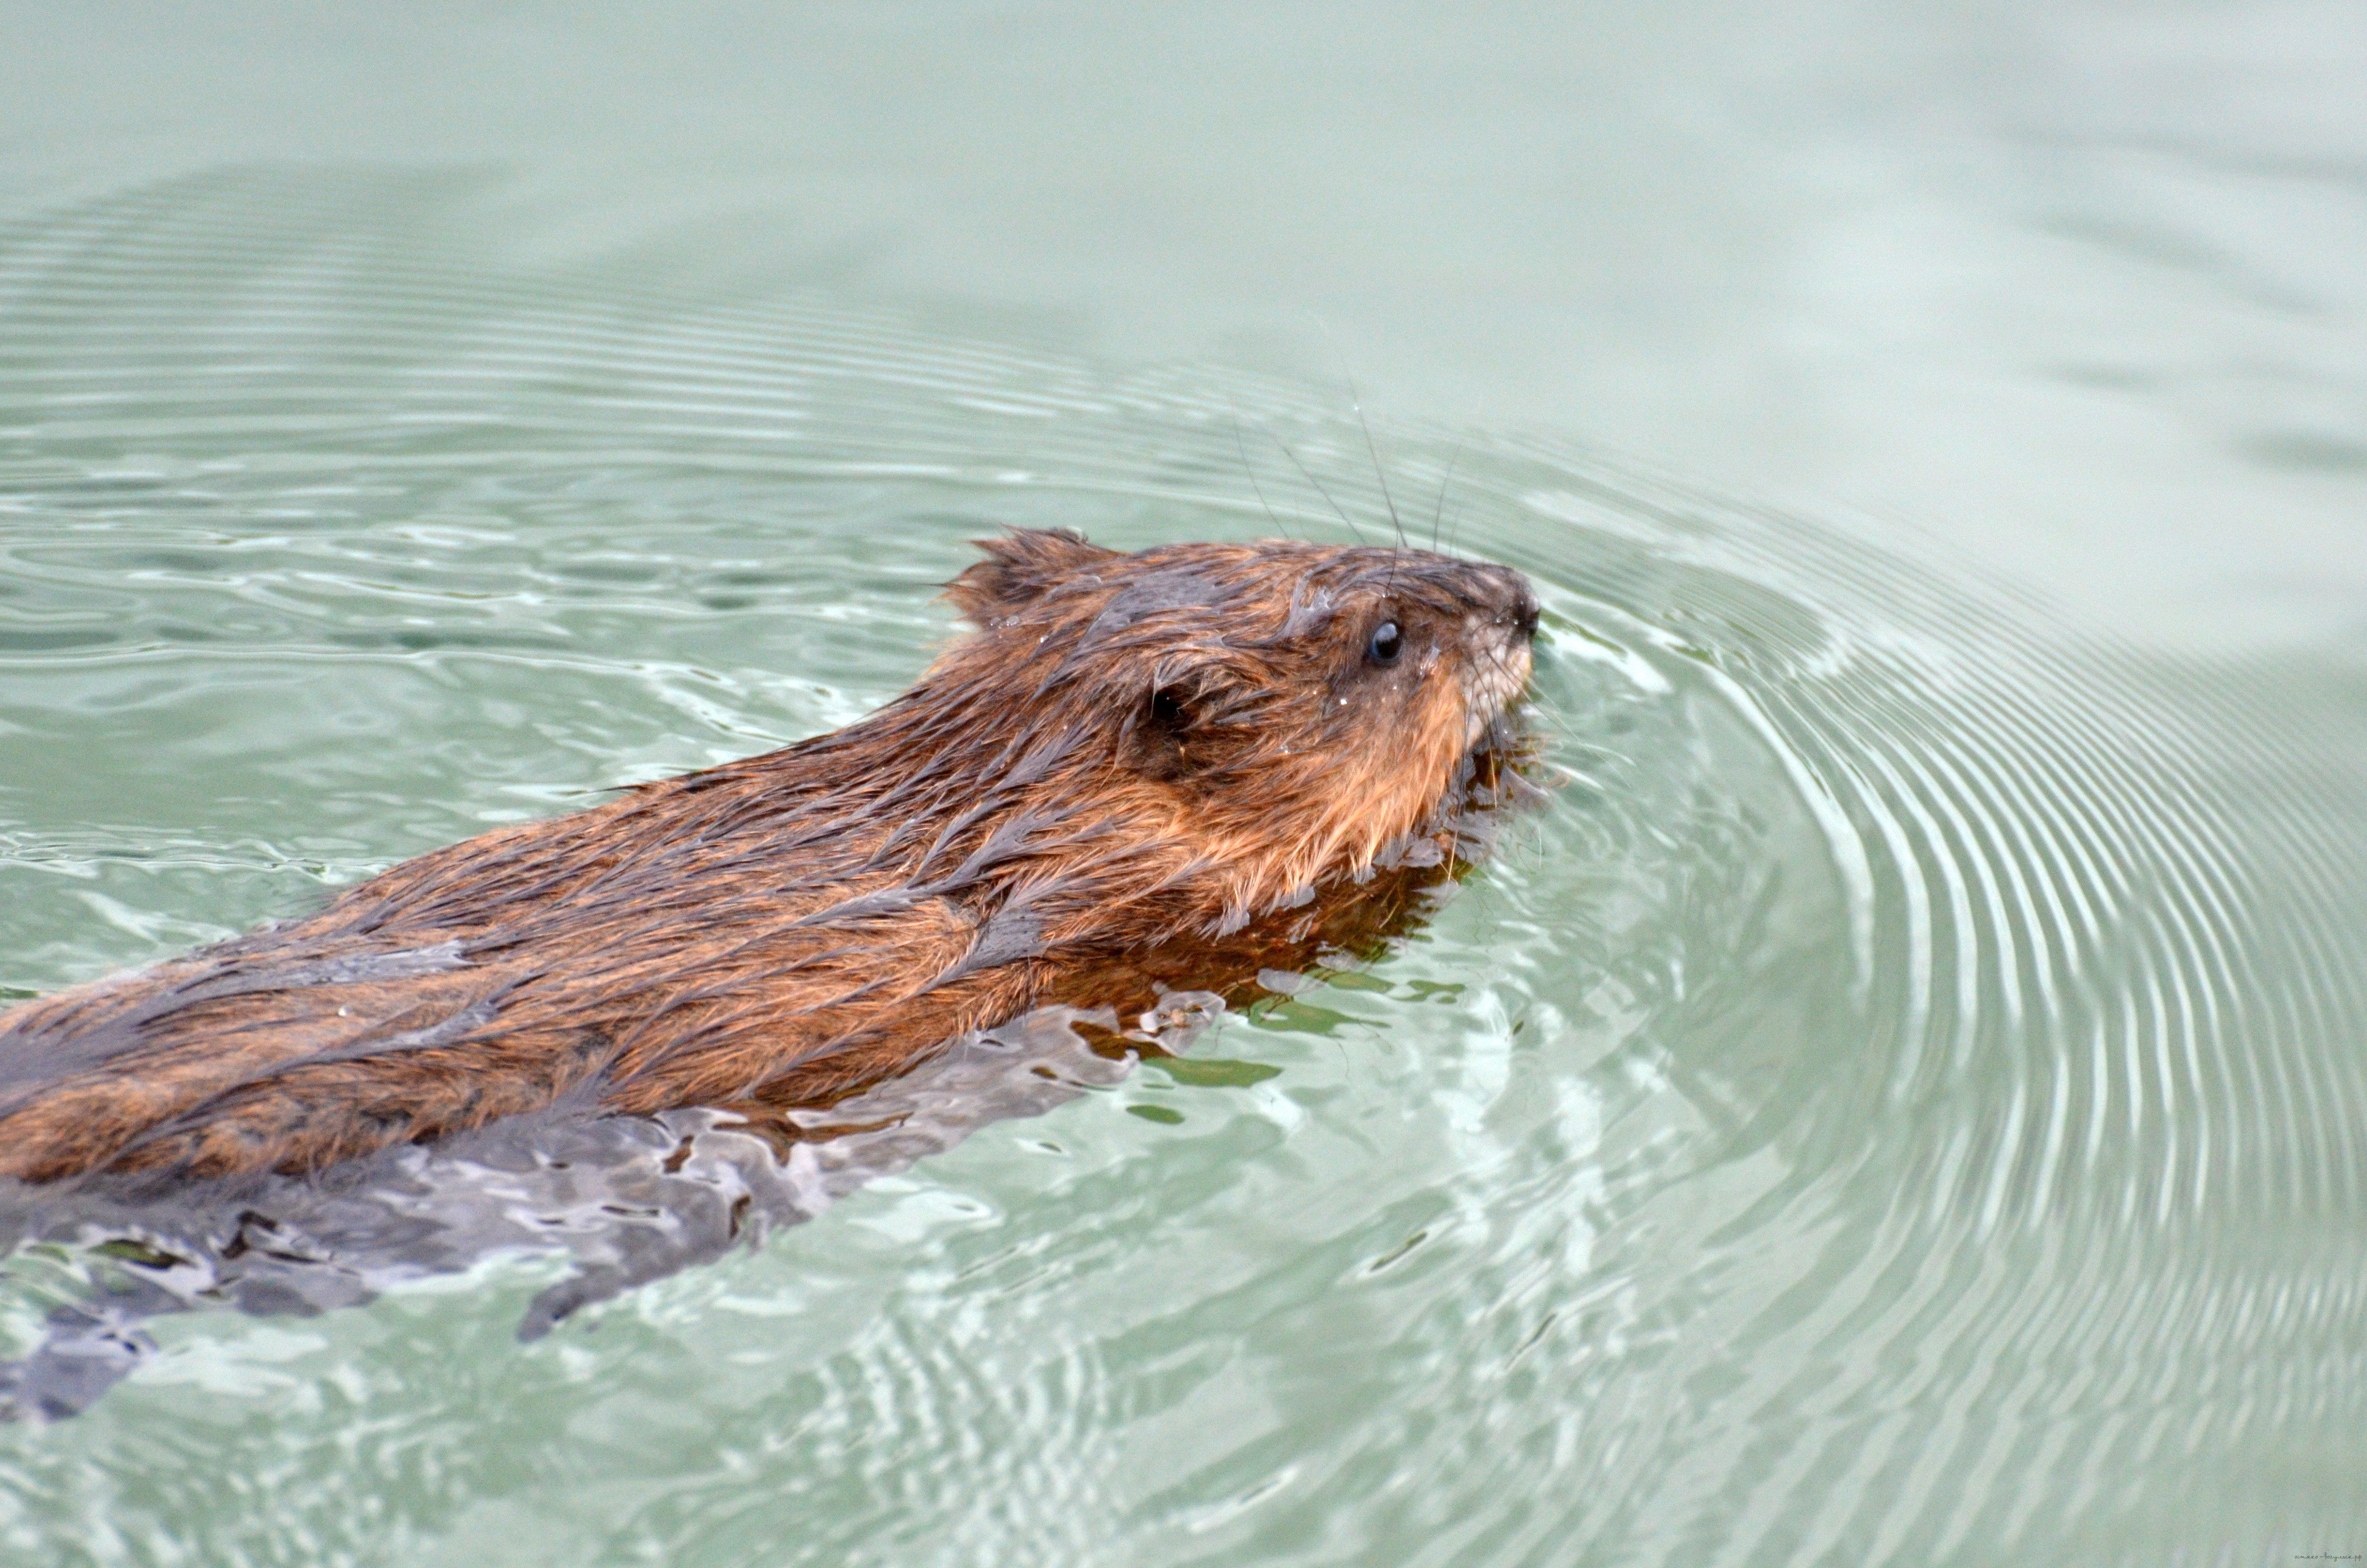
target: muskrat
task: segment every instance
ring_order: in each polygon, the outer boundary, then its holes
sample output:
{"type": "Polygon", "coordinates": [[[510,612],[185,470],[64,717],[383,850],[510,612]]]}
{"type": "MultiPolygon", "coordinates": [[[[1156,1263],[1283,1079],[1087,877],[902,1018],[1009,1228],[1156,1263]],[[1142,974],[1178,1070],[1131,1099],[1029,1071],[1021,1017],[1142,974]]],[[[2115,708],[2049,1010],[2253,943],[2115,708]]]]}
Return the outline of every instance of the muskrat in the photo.
{"type": "Polygon", "coordinates": [[[1440,828],[1442,807],[1489,748],[1528,677],[1538,606],[1519,573],[1422,551],[1279,542],[1172,545],[1123,555],[1062,529],[992,539],[946,592],[975,630],[948,645],[911,690],[852,726],[772,752],[640,786],[579,814],[496,830],[410,860],[342,892],[317,913],[21,1006],[0,1019],[0,1174],[38,1182],[91,1171],[304,1173],[401,1141],[425,1141],[570,1099],[607,1113],[819,1106],[914,1065],[956,1038],[1043,1005],[1111,1003],[1219,962],[1249,966],[1305,941],[1323,908],[1374,881],[1375,863],[1440,828]]]}

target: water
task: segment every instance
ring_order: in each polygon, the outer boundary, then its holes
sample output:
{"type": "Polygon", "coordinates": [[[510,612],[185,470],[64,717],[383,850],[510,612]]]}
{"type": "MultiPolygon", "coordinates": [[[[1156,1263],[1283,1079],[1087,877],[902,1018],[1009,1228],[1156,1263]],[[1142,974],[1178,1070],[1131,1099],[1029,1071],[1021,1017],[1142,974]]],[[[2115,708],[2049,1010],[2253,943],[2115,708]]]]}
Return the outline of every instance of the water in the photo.
{"type": "MultiPolygon", "coordinates": [[[[900,689],[951,624],[929,595],[997,524],[1075,525],[1104,543],[1344,530],[1288,454],[1368,529],[1387,522],[1349,378],[1409,525],[1532,573],[1546,607],[1535,708],[1568,782],[1433,919],[1386,955],[1229,1017],[1181,1063],[1116,1072],[857,1189],[819,1217],[584,1309],[528,1346],[515,1330],[567,1264],[527,1247],[388,1280],[317,1316],[197,1310],[153,1319],[156,1355],[74,1420],[0,1428],[0,1554],[37,1562],[2261,1562],[2367,1549],[2362,854],[2362,164],[2355,17],[2300,7],[1883,17],[1835,6],[1707,24],[1679,11],[1527,17],[1221,14],[1144,24],[1021,7],[589,24],[531,7],[300,30],[237,11],[98,38],[46,12],[13,14],[0,129],[0,986],[40,992],[239,930],[424,848],[841,724],[900,689]]],[[[0,1263],[0,1357],[37,1346],[51,1311],[139,1270],[89,1245],[32,1245],[0,1263]]]]}

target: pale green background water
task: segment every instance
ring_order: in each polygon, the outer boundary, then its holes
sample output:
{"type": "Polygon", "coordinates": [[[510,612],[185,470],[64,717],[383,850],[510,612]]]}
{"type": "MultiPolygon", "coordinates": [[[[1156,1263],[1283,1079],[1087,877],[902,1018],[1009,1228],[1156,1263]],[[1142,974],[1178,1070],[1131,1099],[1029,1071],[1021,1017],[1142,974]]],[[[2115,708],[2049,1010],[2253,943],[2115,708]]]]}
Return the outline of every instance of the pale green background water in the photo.
{"type": "MultiPolygon", "coordinates": [[[[928,595],[994,523],[1068,523],[1120,544],[1269,531],[1339,532],[1282,442],[1370,525],[1384,504],[1349,407],[1357,385],[1399,502],[1537,580],[1549,611],[1538,702],[1557,761],[1579,774],[1427,930],[1376,965],[1223,1027],[1217,1050],[1282,1070],[1249,1087],[1191,1086],[1153,1069],[871,1186],[819,1220],[516,1345],[511,1330],[547,1270],[507,1262],[310,1320],[191,1314],[156,1325],[163,1353],[83,1417],[0,1430],[0,1555],[32,1562],[2266,1562],[2367,1550],[2362,862],[2367,540],[2367,23],[2355,5],[1886,6],[1744,7],[0,7],[0,986],[46,990],[300,908],[326,886],[484,827],[840,724],[901,687],[950,625],[928,595]]],[[[0,1285],[0,1332],[20,1355],[88,1261],[18,1254],[0,1285]]]]}

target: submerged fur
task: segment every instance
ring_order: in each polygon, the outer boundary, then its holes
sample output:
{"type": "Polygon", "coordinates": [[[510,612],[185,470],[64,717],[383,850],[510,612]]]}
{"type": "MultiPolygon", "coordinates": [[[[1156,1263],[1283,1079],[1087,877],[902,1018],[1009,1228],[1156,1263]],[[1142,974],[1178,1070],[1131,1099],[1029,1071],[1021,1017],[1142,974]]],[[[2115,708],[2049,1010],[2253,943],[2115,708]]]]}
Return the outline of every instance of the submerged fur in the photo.
{"type": "Polygon", "coordinates": [[[640,787],[599,808],[489,833],[418,857],[344,892],[318,913],[0,1015],[0,1174],[39,1181],[96,1169],[309,1170],[399,1141],[433,1138],[572,1096],[611,1111],[819,1104],[909,1066],[957,1036],[1051,1001],[1097,1005],[1148,976],[1175,977],[1308,941],[1334,906],[1364,897],[1376,858],[1426,830],[1527,675],[1536,605],[1517,573],[1418,551],[1336,548],[1292,542],[1173,546],[1122,556],[1065,532],[1025,532],[990,543],[948,594],[978,630],[948,648],[909,692],[854,726],[776,751],[640,787]]]}

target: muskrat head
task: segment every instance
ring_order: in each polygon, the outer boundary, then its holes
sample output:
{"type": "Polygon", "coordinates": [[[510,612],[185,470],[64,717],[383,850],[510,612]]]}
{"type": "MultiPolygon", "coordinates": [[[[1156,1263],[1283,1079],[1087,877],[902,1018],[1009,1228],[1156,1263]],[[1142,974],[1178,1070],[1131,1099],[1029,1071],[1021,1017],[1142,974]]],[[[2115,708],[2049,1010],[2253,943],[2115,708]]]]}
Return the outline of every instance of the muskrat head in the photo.
{"type": "Polygon", "coordinates": [[[1328,547],[1293,541],[1176,545],[1122,555],[1058,529],[980,542],[986,557],[950,585],[949,597],[980,631],[946,651],[922,683],[940,699],[1059,739],[1059,762],[1039,748],[1001,755],[1045,782],[1036,809],[1066,814],[1083,803],[1188,854],[1183,875],[1216,894],[1225,925],[1296,898],[1332,876],[1359,874],[1389,841],[1430,827],[1466,761],[1527,683],[1539,609],[1524,579],[1512,570],[1419,550],[1328,547]]]}

